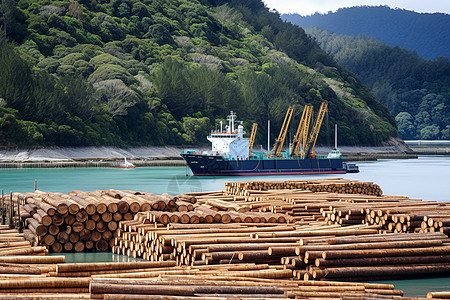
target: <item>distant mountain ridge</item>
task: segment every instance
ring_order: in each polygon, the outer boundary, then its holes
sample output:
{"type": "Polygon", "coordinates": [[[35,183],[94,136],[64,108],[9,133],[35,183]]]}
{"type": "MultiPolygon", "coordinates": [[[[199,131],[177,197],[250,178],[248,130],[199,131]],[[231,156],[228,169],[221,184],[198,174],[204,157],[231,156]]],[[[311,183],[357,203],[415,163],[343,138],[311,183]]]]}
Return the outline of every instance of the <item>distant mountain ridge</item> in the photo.
{"type": "Polygon", "coordinates": [[[310,16],[303,16],[296,14],[282,14],[282,19],[304,28],[313,27],[321,28],[333,33],[349,35],[357,35],[362,34],[381,41],[391,46],[405,47],[416,52],[420,56],[427,59],[434,59],[440,56],[444,56],[450,59],[450,44],[447,39],[450,35],[450,15],[441,13],[419,13],[402,9],[393,9],[386,6],[357,6],[359,7],[342,8],[337,11],[332,13],[322,14],[317,13],[310,16]]]}
{"type": "Polygon", "coordinates": [[[386,105],[395,117],[400,135],[403,139],[450,139],[450,64],[447,58],[441,57],[433,61],[420,58],[416,53],[397,47],[391,47],[381,42],[362,35],[355,36],[335,34],[312,26],[305,31],[316,40],[326,52],[333,56],[336,61],[345,66],[358,75],[364,83],[370,87],[376,98],[386,105]]]}

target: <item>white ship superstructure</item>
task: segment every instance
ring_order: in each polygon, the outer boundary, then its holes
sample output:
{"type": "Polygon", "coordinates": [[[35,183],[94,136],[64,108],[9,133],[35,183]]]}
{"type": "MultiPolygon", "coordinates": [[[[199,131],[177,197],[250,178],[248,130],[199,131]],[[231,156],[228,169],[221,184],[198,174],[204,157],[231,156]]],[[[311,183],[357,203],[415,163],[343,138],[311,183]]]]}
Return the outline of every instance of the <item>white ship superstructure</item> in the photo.
{"type": "Polygon", "coordinates": [[[220,129],[212,132],[207,138],[212,144],[212,151],[214,155],[219,155],[227,159],[238,160],[243,160],[248,158],[249,154],[249,139],[244,137],[245,132],[242,124],[237,125],[237,131],[235,127],[236,119],[236,115],[232,110],[230,114],[227,118],[229,124],[225,126],[225,130],[224,132],[221,124],[220,129]]]}

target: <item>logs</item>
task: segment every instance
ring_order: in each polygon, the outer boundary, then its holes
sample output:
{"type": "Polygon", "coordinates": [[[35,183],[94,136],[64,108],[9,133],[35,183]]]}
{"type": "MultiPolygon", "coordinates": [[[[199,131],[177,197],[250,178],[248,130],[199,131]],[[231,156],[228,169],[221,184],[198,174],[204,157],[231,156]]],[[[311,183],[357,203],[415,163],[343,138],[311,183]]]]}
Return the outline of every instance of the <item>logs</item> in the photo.
{"type": "Polygon", "coordinates": [[[98,299],[169,299],[217,299],[228,299],[232,298],[241,299],[249,298],[256,299],[292,299],[298,297],[319,297],[323,295],[329,299],[335,297],[342,299],[346,297],[358,296],[359,298],[368,297],[382,297],[386,295],[395,295],[400,298],[402,291],[394,290],[392,285],[381,285],[366,283],[320,282],[305,282],[274,279],[263,279],[255,277],[243,277],[229,276],[232,272],[224,268],[216,269],[212,268],[208,270],[200,269],[195,273],[180,275],[162,275],[158,277],[141,279],[123,278],[94,278],[90,283],[91,298],[98,299]]]}
{"type": "MultiPolygon", "coordinates": [[[[320,181],[256,182],[226,184],[226,192],[182,194],[177,197],[140,192],[111,190],[86,193],[77,191],[66,194],[37,192],[28,194],[14,194],[22,203],[27,226],[53,251],[83,251],[87,249],[102,251],[112,246],[113,252],[146,259],[148,261],[129,263],[96,263],[66,264],[56,258],[52,261],[35,256],[25,259],[12,258],[3,261],[0,254],[0,272],[5,272],[0,289],[0,297],[8,293],[22,294],[47,292],[70,293],[102,299],[185,299],[195,297],[200,299],[251,298],[291,299],[296,298],[337,298],[342,299],[399,298],[403,294],[389,285],[332,281],[372,280],[432,274],[445,274],[450,271],[450,241],[442,232],[402,233],[386,233],[390,229],[381,221],[387,214],[401,224],[426,221],[428,226],[450,226],[445,219],[446,203],[440,204],[441,212],[436,211],[436,205],[402,197],[381,195],[379,187],[371,183],[360,183],[348,180],[329,179],[320,181]],[[15,276],[24,276],[22,280],[11,280],[15,276]]],[[[23,236],[9,235],[4,228],[5,235],[0,234],[0,251],[30,251],[32,245],[23,245],[23,236]]]]}
{"type": "Polygon", "coordinates": [[[280,190],[284,189],[293,190],[293,189],[308,190],[314,192],[327,192],[331,193],[354,194],[376,195],[378,196],[382,194],[381,188],[377,185],[370,182],[360,182],[343,179],[330,179],[326,180],[309,180],[287,181],[255,181],[233,182],[227,182],[225,185],[225,192],[230,195],[247,196],[256,191],[280,190]]]}
{"type": "Polygon", "coordinates": [[[5,263],[10,262],[3,257],[14,255],[28,255],[35,254],[33,255],[45,254],[49,251],[44,247],[33,247],[30,242],[26,240],[24,234],[15,229],[11,229],[6,225],[0,225],[0,263],[5,262],[5,263]]]}
{"type": "MultiPolygon", "coordinates": [[[[76,191],[66,194],[37,191],[33,193],[14,193],[14,198],[19,199],[26,214],[21,214],[25,219],[25,224],[37,238],[38,245],[44,246],[51,252],[79,252],[87,250],[108,251],[114,243],[114,234],[118,227],[118,222],[125,220],[131,220],[137,212],[154,209],[169,210],[175,210],[179,207],[176,203],[176,198],[167,194],[158,196],[150,193],[142,192],[108,190],[85,193],[80,191],[76,191]]],[[[193,209],[193,204],[182,202],[181,210],[193,209]]]]}

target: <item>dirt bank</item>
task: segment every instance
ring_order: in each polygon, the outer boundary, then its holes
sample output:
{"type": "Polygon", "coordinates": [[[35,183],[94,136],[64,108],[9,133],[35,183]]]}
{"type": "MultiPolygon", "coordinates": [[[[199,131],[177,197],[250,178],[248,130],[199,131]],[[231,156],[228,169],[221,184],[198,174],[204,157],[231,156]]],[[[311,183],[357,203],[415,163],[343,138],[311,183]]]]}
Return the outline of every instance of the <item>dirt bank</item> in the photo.
{"type": "MultiPolygon", "coordinates": [[[[121,160],[125,157],[132,161],[151,161],[166,160],[181,160],[180,152],[187,149],[194,149],[198,151],[208,151],[209,147],[154,146],[153,146],[145,147],[120,148],[114,147],[74,147],[52,148],[0,150],[0,162],[22,163],[27,162],[62,162],[85,161],[96,161],[121,160]]],[[[400,140],[393,140],[389,143],[379,147],[367,147],[345,146],[339,147],[340,151],[346,156],[357,156],[370,154],[371,157],[388,154],[397,155],[411,153],[411,149],[400,140]]],[[[329,152],[330,147],[316,147],[316,154],[325,154],[329,152]]],[[[255,146],[254,150],[259,151],[262,146],[255,146]]]]}

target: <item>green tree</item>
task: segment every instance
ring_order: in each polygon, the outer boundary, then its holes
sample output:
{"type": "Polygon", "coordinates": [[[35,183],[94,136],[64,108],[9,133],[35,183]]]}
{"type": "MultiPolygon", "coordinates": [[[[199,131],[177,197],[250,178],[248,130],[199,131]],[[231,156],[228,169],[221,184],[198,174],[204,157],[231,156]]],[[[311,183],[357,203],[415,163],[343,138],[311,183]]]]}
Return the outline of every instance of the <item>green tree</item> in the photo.
{"type": "Polygon", "coordinates": [[[0,19],[1,23],[4,33],[4,37],[12,37],[14,33],[15,21],[14,13],[15,9],[15,7],[14,0],[2,0],[0,3],[0,19]]]}
{"type": "Polygon", "coordinates": [[[183,123],[182,125],[184,133],[182,136],[185,143],[194,145],[203,144],[205,140],[205,136],[208,135],[211,128],[210,119],[206,117],[198,118],[186,117],[182,119],[183,123]]]}
{"type": "Polygon", "coordinates": [[[401,136],[405,139],[415,139],[416,137],[416,129],[414,125],[414,118],[407,112],[400,112],[395,118],[398,127],[398,131],[400,135],[401,136]]]}
{"type": "Polygon", "coordinates": [[[95,83],[94,86],[96,89],[95,96],[98,102],[106,105],[108,114],[113,117],[118,116],[123,116],[128,114],[128,109],[136,104],[138,98],[135,92],[128,87],[122,80],[118,79],[110,79],[95,83]]]}
{"type": "Polygon", "coordinates": [[[420,138],[424,140],[435,140],[440,138],[440,131],[438,126],[434,125],[430,125],[425,127],[420,131],[420,138]]]}
{"type": "Polygon", "coordinates": [[[185,69],[182,63],[178,62],[174,57],[167,57],[154,74],[154,79],[153,81],[156,87],[158,94],[162,101],[170,110],[175,117],[179,118],[184,115],[192,113],[193,97],[190,91],[188,80],[185,76],[185,69]]]}

